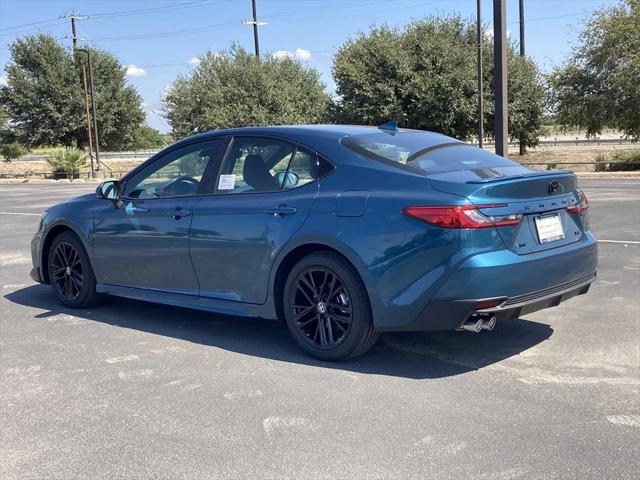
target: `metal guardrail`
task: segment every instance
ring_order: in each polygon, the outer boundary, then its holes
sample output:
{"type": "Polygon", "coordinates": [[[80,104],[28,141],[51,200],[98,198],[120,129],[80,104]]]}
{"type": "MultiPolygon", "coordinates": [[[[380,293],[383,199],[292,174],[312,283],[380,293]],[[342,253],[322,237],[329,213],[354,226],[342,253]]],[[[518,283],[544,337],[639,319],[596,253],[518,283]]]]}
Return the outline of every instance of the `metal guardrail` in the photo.
{"type": "MultiPolygon", "coordinates": [[[[148,151],[140,151],[118,152],[100,152],[100,157],[101,161],[106,160],[115,160],[138,159],[147,159],[161,150],[150,150],[148,151]]],[[[29,154],[19,159],[22,161],[45,161],[47,157],[51,157],[51,154],[29,154]]]]}
{"type": "MultiPolygon", "coordinates": [[[[615,145],[640,145],[640,141],[635,139],[616,138],[602,139],[581,139],[577,137],[574,139],[562,139],[540,140],[538,145],[547,146],[582,146],[615,145]]],[[[515,147],[519,146],[519,142],[510,142],[507,144],[511,147],[515,147]]],[[[496,144],[492,142],[485,142],[484,145],[493,147],[496,144]]]]}

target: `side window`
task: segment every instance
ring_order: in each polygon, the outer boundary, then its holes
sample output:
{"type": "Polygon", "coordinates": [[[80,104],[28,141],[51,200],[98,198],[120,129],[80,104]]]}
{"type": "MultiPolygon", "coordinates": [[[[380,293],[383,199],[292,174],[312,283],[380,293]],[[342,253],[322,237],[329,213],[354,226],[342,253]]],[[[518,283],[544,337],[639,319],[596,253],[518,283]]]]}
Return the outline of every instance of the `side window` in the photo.
{"type": "Polygon", "coordinates": [[[269,138],[253,137],[234,137],[228,154],[224,161],[222,171],[217,184],[217,191],[223,193],[252,193],[277,191],[281,190],[291,158],[295,150],[295,146],[284,141],[269,138]]]}
{"type": "Polygon", "coordinates": [[[223,142],[220,138],[188,145],[171,151],[159,158],[129,179],[126,184],[123,196],[130,198],[148,198],[178,196],[189,196],[197,194],[203,176],[208,164],[216,160],[223,142]]]}
{"type": "Polygon", "coordinates": [[[296,188],[318,179],[318,166],[315,154],[301,148],[298,148],[295,153],[290,164],[289,171],[284,183],[284,188],[287,189],[296,188]]]}

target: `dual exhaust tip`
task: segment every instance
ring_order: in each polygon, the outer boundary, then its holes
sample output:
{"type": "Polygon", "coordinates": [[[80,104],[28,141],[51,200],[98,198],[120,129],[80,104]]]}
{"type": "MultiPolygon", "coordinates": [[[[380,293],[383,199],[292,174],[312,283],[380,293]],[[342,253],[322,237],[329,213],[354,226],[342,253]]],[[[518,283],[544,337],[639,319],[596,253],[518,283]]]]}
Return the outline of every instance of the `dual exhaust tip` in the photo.
{"type": "Polygon", "coordinates": [[[496,316],[491,316],[489,317],[473,317],[466,321],[459,329],[475,333],[479,333],[481,330],[485,330],[489,331],[493,330],[496,324],[496,316]]]}

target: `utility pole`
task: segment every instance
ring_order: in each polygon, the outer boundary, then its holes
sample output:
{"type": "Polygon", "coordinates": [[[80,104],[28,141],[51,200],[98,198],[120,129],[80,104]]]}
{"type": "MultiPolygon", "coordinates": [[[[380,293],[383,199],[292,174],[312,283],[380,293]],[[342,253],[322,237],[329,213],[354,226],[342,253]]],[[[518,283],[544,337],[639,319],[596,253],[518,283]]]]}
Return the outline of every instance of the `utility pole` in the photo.
{"type": "MultiPolygon", "coordinates": [[[[520,57],[525,57],[525,33],[524,10],[524,0],[519,0],[519,27],[520,49],[520,57]]],[[[525,154],[525,147],[523,135],[521,135],[519,141],[519,153],[521,156],[525,154]]]]}
{"type": "Polygon", "coordinates": [[[508,116],[507,93],[507,42],[506,19],[506,0],[493,0],[494,55],[494,77],[495,99],[495,150],[497,155],[504,156],[508,155],[508,116]]]}
{"type": "Polygon", "coordinates": [[[85,107],[87,124],[87,128],[89,148],[89,153],[91,164],[91,177],[95,179],[95,168],[92,147],[91,119],[89,103],[88,89],[87,82],[86,68],[83,64],[83,83],[84,89],[85,107]]]}
{"type": "Polygon", "coordinates": [[[259,49],[259,45],[258,28],[257,19],[256,0],[252,0],[253,23],[254,40],[255,48],[255,54],[257,59],[261,58],[260,57],[259,49]]]}
{"type": "Polygon", "coordinates": [[[478,144],[479,148],[483,148],[484,131],[483,94],[483,55],[482,51],[483,43],[481,0],[477,0],[477,68],[478,102],[478,144]]]}
{"type": "Polygon", "coordinates": [[[77,48],[77,51],[81,51],[87,55],[88,68],[88,72],[92,112],[93,139],[95,143],[96,171],[100,172],[99,145],[99,141],[97,124],[96,109],[95,94],[93,74],[92,64],[90,50],[85,48],[77,48]]]}
{"type": "MultiPolygon", "coordinates": [[[[91,121],[92,117],[89,110],[89,92],[87,82],[87,73],[85,65],[82,65],[82,76],[83,90],[85,101],[85,105],[87,129],[89,153],[91,164],[91,177],[95,178],[95,167],[93,154],[92,137],[92,125],[91,121]]],[[[80,20],[88,18],[73,12],[64,16],[71,19],[72,38],[72,42],[74,53],[78,50],[85,51],[90,58],[90,55],[86,49],[77,49],[77,39],[76,20],[80,20]]],[[[98,170],[100,169],[98,157],[98,146],[96,141],[96,159],[98,170]]],[[[90,93],[93,101],[93,87],[90,93]]],[[[93,118],[95,119],[95,107],[93,118]]]]}
{"type": "Polygon", "coordinates": [[[252,0],[252,11],[253,15],[252,20],[243,20],[241,24],[248,24],[253,25],[254,41],[255,53],[256,59],[260,60],[259,40],[258,31],[258,27],[269,24],[265,21],[260,21],[257,19],[257,15],[256,0],[252,0]]]}

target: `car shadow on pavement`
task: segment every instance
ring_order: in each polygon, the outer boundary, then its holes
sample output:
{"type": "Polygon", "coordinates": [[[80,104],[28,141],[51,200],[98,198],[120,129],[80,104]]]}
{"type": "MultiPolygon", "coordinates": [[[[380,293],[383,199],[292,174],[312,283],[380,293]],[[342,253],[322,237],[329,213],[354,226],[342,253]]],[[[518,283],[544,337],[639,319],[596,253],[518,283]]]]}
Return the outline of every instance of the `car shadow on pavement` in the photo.
{"type": "Polygon", "coordinates": [[[364,356],[345,362],[325,362],[309,357],[296,346],[283,323],[255,318],[235,317],[120,298],[110,297],[101,305],[88,309],[68,309],[57,302],[48,286],[34,285],[4,295],[6,299],[16,304],[44,311],[34,314],[34,320],[44,319],[61,313],[88,320],[178,339],[242,354],[282,361],[362,373],[421,379],[438,378],[458,375],[488,366],[532,348],[550,337],[554,330],[546,324],[521,319],[499,322],[493,331],[476,334],[465,332],[412,332],[383,334],[375,347],[364,356]]]}

